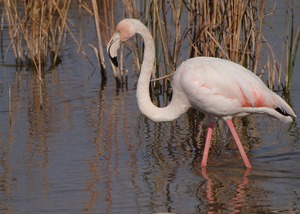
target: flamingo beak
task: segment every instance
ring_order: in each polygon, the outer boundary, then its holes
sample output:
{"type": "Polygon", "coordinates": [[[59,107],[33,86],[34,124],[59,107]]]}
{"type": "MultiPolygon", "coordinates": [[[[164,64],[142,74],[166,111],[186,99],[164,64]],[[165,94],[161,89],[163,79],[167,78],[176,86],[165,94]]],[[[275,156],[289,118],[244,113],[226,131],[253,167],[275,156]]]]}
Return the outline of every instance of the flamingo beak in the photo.
{"type": "Polygon", "coordinates": [[[118,63],[117,56],[118,52],[117,52],[120,46],[120,37],[119,33],[115,33],[112,37],[108,44],[107,48],[107,52],[111,61],[114,65],[114,66],[118,67],[118,63]]]}

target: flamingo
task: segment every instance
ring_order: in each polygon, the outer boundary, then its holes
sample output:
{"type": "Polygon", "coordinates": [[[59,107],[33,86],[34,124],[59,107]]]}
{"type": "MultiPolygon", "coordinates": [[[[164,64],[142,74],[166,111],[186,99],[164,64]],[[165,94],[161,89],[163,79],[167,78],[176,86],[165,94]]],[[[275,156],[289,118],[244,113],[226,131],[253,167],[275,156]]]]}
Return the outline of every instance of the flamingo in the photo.
{"type": "Polygon", "coordinates": [[[136,94],[138,106],[141,112],[150,119],[155,122],[165,122],[174,120],[191,108],[194,108],[206,114],[208,127],[202,160],[201,167],[205,168],[207,164],[208,155],[211,142],[213,128],[218,120],[222,120],[226,121],[236,143],[244,163],[247,168],[251,168],[250,162],[245,152],[232,122],[232,117],[240,117],[255,113],[264,113],[288,123],[292,122],[296,115],[292,109],[282,98],[272,91],[268,89],[261,79],[244,67],[228,60],[210,57],[197,57],[188,59],[181,64],[174,73],[172,82],[173,94],[170,103],[164,107],[158,107],[153,104],[150,97],[149,86],[152,72],[155,60],[155,50],[153,38],[147,27],[141,21],[134,19],[124,19],[117,24],[115,33],[112,37],[107,46],[107,52],[113,64],[118,67],[117,55],[120,44],[130,39],[133,35],[138,34],[143,38],[145,46],[143,60],[137,86],[136,94]]]}

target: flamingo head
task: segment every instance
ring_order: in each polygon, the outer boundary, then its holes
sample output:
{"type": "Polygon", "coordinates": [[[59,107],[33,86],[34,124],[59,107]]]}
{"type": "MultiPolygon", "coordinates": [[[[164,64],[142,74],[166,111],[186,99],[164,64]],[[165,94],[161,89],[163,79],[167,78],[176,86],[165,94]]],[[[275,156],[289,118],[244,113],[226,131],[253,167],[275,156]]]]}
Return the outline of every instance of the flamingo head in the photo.
{"type": "Polygon", "coordinates": [[[109,42],[107,46],[107,51],[110,58],[110,59],[115,66],[118,67],[118,63],[117,56],[119,47],[120,49],[120,44],[130,39],[136,32],[135,28],[133,27],[135,26],[133,22],[138,20],[129,19],[125,19],[121,21],[120,21],[116,28],[116,32],[112,37],[109,42]]]}

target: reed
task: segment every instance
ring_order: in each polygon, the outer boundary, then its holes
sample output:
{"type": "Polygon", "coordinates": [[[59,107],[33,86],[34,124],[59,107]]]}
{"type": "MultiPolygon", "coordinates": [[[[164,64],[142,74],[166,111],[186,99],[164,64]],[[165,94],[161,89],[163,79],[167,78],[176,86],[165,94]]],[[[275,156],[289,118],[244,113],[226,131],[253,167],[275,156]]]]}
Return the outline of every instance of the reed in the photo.
{"type": "Polygon", "coordinates": [[[100,20],[99,15],[97,2],[96,0],[92,0],[92,4],[94,13],[95,22],[97,34],[99,48],[99,52],[97,55],[101,71],[102,79],[106,80],[107,79],[106,68],[104,56],[102,38],[100,30],[100,20]]]}
{"type": "Polygon", "coordinates": [[[51,58],[52,63],[55,65],[58,61],[58,52],[62,41],[62,37],[67,25],[67,16],[71,0],[54,0],[50,1],[36,0],[19,1],[11,0],[4,0],[2,1],[5,16],[8,26],[12,49],[13,49],[17,65],[21,66],[25,65],[36,69],[38,78],[42,81],[42,70],[48,58],[51,58]]]}
{"type": "MultiPolygon", "coordinates": [[[[264,6],[263,0],[259,6],[251,2],[242,0],[236,1],[231,0],[229,1],[190,1],[188,4],[183,1],[153,1],[149,0],[145,5],[145,13],[141,14],[149,14],[142,17],[135,17],[143,20],[152,30],[152,34],[155,40],[157,48],[157,58],[161,58],[166,67],[174,71],[182,56],[186,56],[186,53],[182,53],[182,46],[187,44],[190,48],[188,49],[189,57],[202,56],[210,56],[224,58],[240,63],[246,66],[256,65],[256,63],[250,64],[250,58],[258,58],[259,52],[259,47],[254,52],[254,45],[261,46],[261,40],[259,36],[261,32],[262,21],[257,23],[254,21],[263,18],[259,17],[263,14],[264,6]]],[[[141,9],[134,8],[128,10],[134,4],[127,3],[126,7],[128,11],[136,11],[141,9]]]]}
{"type": "Polygon", "coordinates": [[[262,23],[264,11],[264,1],[251,1],[237,0],[219,1],[216,0],[212,1],[193,1],[193,5],[188,5],[189,15],[189,19],[191,34],[189,35],[190,43],[190,57],[201,56],[209,56],[229,59],[242,65],[250,69],[255,73],[257,73],[257,67],[262,41],[261,36],[262,23]]]}
{"type": "MultiPolygon", "coordinates": [[[[153,75],[154,82],[168,90],[171,77],[177,66],[185,59],[198,56],[209,56],[229,59],[242,65],[250,69],[256,74],[258,70],[258,64],[260,52],[263,40],[261,36],[264,16],[264,1],[228,0],[223,1],[215,0],[206,0],[202,1],[192,0],[188,2],[182,0],[176,1],[160,1],[156,0],[138,1],[130,0],[132,1],[123,1],[124,7],[126,17],[138,18],[149,27],[154,39],[156,48],[156,63],[153,75]],[[164,78],[156,79],[163,76],[164,78]]],[[[135,38],[134,43],[130,46],[135,60],[135,64],[139,67],[142,60],[142,55],[143,45],[141,40],[135,38]]]]}
{"type": "MultiPolygon", "coordinates": [[[[206,0],[200,1],[196,0],[186,1],[181,0],[177,1],[173,0],[169,1],[148,0],[144,1],[130,0],[132,1],[123,1],[124,7],[124,16],[127,17],[137,18],[147,25],[153,36],[156,47],[156,63],[153,75],[154,82],[160,82],[168,89],[170,77],[180,63],[185,59],[198,56],[209,56],[228,59],[240,64],[249,69],[259,76],[266,74],[269,87],[273,89],[277,86],[288,91],[292,76],[300,34],[300,28],[296,29],[296,34],[293,33],[295,29],[291,26],[286,37],[290,39],[287,43],[286,64],[286,74],[282,68],[282,63],[277,58],[272,48],[266,40],[262,32],[265,16],[273,13],[275,11],[270,11],[266,13],[265,0],[257,0],[253,1],[245,0],[206,0]],[[261,61],[260,54],[263,49],[267,54],[267,62],[261,61]],[[285,81],[285,85],[281,83],[285,81]]],[[[143,45],[141,40],[135,38],[134,43],[130,45],[131,50],[134,55],[134,61],[138,72],[142,58],[143,45]]]]}
{"type": "MultiPolygon", "coordinates": [[[[93,48],[98,59],[100,69],[103,83],[107,80],[106,65],[106,60],[103,49],[103,43],[107,44],[110,38],[114,32],[114,25],[115,27],[114,18],[115,14],[114,13],[114,1],[109,0],[105,0],[101,1],[92,0],[92,6],[91,4],[92,9],[90,9],[88,4],[79,1],[79,5],[83,7],[87,11],[92,11],[92,15],[94,16],[96,32],[97,32],[98,44],[98,48],[94,47],[94,45],[90,44],[88,45],[93,48]],[[101,9],[99,12],[99,7],[101,9]]],[[[122,84],[122,78],[123,74],[122,70],[115,68],[111,62],[110,62],[113,72],[113,74],[116,80],[118,87],[122,84]]]]}
{"type": "Polygon", "coordinates": [[[290,89],[290,86],[294,71],[295,63],[300,37],[300,27],[299,25],[297,29],[295,29],[294,16],[294,12],[293,1],[291,1],[291,5],[290,10],[287,10],[287,17],[290,13],[290,19],[287,19],[287,24],[286,22],[287,29],[285,45],[286,44],[286,69],[285,89],[285,93],[288,93],[290,89]]]}
{"type": "MultiPolygon", "coordinates": [[[[185,59],[198,56],[209,56],[223,58],[236,62],[251,70],[261,76],[267,69],[269,87],[273,88],[277,85],[281,85],[288,92],[293,74],[294,66],[300,35],[300,28],[295,30],[295,26],[291,24],[287,31],[286,51],[286,72],[283,72],[282,63],[278,60],[262,34],[263,25],[265,16],[265,0],[205,0],[201,1],[195,0],[186,1],[182,0],[172,0],[168,1],[148,0],[143,1],[135,0],[124,1],[116,7],[115,1],[108,0],[98,1],[93,0],[89,3],[78,0],[79,5],[94,16],[98,42],[98,47],[91,45],[97,55],[102,78],[106,80],[106,62],[107,58],[104,53],[103,48],[114,32],[115,26],[115,13],[123,13],[123,17],[138,18],[149,27],[154,38],[156,49],[156,62],[153,72],[153,87],[162,90],[169,90],[171,77],[177,66],[185,59]],[[260,61],[260,53],[263,48],[268,48],[268,60],[263,65],[260,61]]],[[[71,0],[53,0],[49,1],[37,0],[18,1],[12,0],[2,0],[3,9],[9,28],[9,33],[11,40],[11,45],[18,65],[32,65],[37,71],[38,76],[41,81],[42,70],[47,58],[51,55],[51,61],[55,64],[58,60],[58,55],[64,32],[68,31],[72,35],[67,24],[67,15],[71,0]]],[[[122,79],[128,73],[122,69],[127,50],[133,54],[133,61],[137,73],[139,72],[143,55],[143,41],[136,36],[131,43],[122,47],[126,53],[121,53],[119,70],[112,66],[113,72],[118,84],[122,84],[122,79]]]]}

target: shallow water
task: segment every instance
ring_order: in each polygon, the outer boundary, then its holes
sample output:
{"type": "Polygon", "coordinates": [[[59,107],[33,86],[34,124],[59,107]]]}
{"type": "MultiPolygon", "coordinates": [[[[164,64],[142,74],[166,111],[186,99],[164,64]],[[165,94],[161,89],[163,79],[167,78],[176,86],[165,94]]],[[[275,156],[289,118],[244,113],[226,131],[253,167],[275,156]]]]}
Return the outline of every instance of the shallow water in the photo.
{"type": "Polygon", "coordinates": [[[298,117],[292,124],[288,125],[266,116],[252,116],[234,121],[253,167],[250,171],[245,169],[229,132],[224,123],[220,122],[214,134],[214,144],[210,151],[207,170],[201,170],[200,165],[206,132],[202,115],[192,110],[175,121],[168,123],[153,123],[140,113],[136,104],[135,92],[136,76],[129,72],[128,86],[117,90],[110,71],[107,84],[102,84],[93,50],[87,49],[87,44],[97,40],[93,24],[88,17],[81,16],[79,21],[74,11],[74,23],[81,23],[84,29],[79,28],[77,33],[84,37],[83,46],[88,54],[88,58],[77,52],[78,49],[70,39],[66,41],[66,46],[61,54],[63,62],[56,68],[48,70],[44,75],[44,84],[39,84],[30,72],[23,70],[18,71],[14,65],[11,49],[2,51],[3,60],[0,69],[1,90],[0,97],[0,213],[150,213],[163,212],[186,213],[300,213],[300,137],[299,130],[300,100],[300,58],[298,54],[290,98],[290,102],[298,117]],[[9,89],[11,89],[11,115],[9,111],[9,89]]]}

